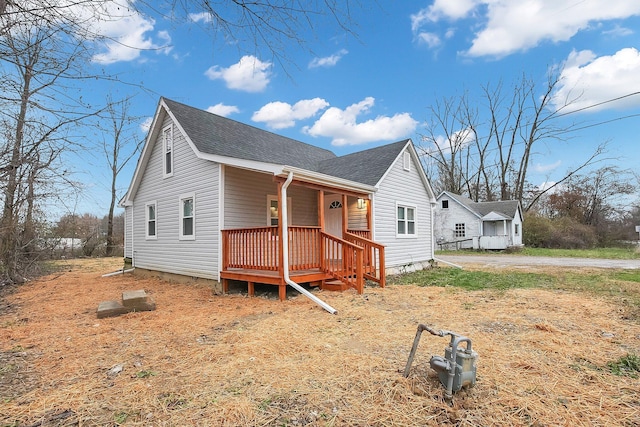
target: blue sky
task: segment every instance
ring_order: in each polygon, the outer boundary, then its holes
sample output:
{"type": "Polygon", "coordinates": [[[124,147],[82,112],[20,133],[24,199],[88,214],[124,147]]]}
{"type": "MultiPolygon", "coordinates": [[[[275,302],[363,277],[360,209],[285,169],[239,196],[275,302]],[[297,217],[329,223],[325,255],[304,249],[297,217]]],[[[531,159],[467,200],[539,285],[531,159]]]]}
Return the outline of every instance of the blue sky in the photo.
{"type": "MultiPolygon", "coordinates": [[[[196,14],[178,25],[163,18],[129,14],[106,25],[101,30],[120,43],[95,46],[94,67],[121,75],[121,79],[143,84],[144,89],[96,83],[86,93],[99,99],[110,93],[115,98],[136,93],[132,114],[144,117],[136,131],[143,137],[160,95],[331,150],[340,155],[411,137],[418,145],[431,119],[429,108],[438,100],[468,91],[478,103],[482,85],[512,84],[525,74],[543,88],[550,67],[564,67],[557,99],[581,93],[575,108],[587,107],[622,96],[626,98],[567,116],[566,120],[575,122],[585,129],[571,133],[566,141],[549,141],[538,147],[530,163],[530,182],[539,185],[559,179],[566,171],[586,160],[597,145],[608,140],[607,162],[639,172],[640,144],[635,140],[640,123],[640,95],[631,95],[640,91],[640,2],[625,0],[457,0],[403,1],[379,0],[352,10],[355,36],[349,35],[330,25],[316,27],[304,49],[292,44],[285,49],[289,62],[279,63],[264,49],[228,43],[221,37],[214,39],[203,28],[203,17],[196,14]]],[[[77,178],[85,182],[86,192],[77,210],[104,215],[108,208],[107,172],[98,158],[76,160],[77,178]]],[[[123,194],[133,174],[134,162],[121,174],[118,185],[123,194]]]]}

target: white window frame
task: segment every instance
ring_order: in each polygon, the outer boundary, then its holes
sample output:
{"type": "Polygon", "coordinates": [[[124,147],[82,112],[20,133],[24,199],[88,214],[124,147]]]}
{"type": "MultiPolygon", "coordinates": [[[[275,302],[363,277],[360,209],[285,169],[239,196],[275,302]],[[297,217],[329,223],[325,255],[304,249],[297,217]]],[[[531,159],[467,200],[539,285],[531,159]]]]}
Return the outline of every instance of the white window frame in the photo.
{"type": "Polygon", "coordinates": [[[411,169],[411,156],[409,152],[405,151],[403,154],[403,169],[406,171],[410,171],[411,169]]]}
{"type": "Polygon", "coordinates": [[[418,238],[417,227],[418,223],[417,218],[418,216],[417,207],[414,205],[402,203],[396,203],[396,219],[395,223],[396,237],[399,238],[418,238]],[[404,233],[399,233],[398,224],[402,220],[404,224],[404,233]],[[399,219],[398,212],[399,208],[403,208],[405,213],[403,219],[399,219]],[[408,233],[409,227],[408,224],[413,221],[414,227],[414,233],[410,234],[408,233]],[[413,220],[411,221],[408,218],[408,214],[407,213],[409,209],[413,211],[413,220]]]}
{"type": "Polygon", "coordinates": [[[175,142],[173,125],[170,125],[163,128],[162,133],[162,143],[163,151],[162,149],[163,157],[163,178],[172,177],[174,172],[175,142]],[[169,160],[170,172],[167,172],[167,156],[169,153],[169,160]],[[167,139],[167,135],[169,136],[167,139]]]}
{"type": "MultiPolygon", "coordinates": [[[[270,209],[272,201],[276,201],[276,205],[278,198],[276,195],[268,195],[267,198],[266,212],[267,218],[267,226],[274,226],[271,222],[272,217],[271,216],[271,211],[270,209]]],[[[288,225],[292,225],[292,201],[291,197],[287,197],[287,207],[288,225]]]]}
{"type": "Polygon", "coordinates": [[[464,223],[455,223],[454,226],[454,238],[465,237],[466,237],[466,224],[464,223]],[[458,227],[459,225],[463,227],[458,227]]]}
{"type": "Polygon", "coordinates": [[[158,218],[157,201],[154,200],[145,204],[145,240],[157,240],[158,230],[158,218]],[[149,232],[149,223],[151,220],[149,217],[149,207],[153,205],[155,217],[153,220],[155,224],[154,230],[156,234],[150,235],[149,232]]]}
{"type": "Polygon", "coordinates": [[[196,202],[195,193],[191,192],[180,195],[179,200],[179,240],[196,240],[196,202]],[[188,217],[184,217],[184,201],[191,199],[193,204],[192,209],[192,235],[184,235],[184,219],[188,217]]]}
{"type": "Polygon", "coordinates": [[[514,234],[515,236],[519,236],[520,226],[521,225],[517,223],[515,224],[514,225],[514,234]]]}
{"type": "Polygon", "coordinates": [[[442,200],[441,201],[441,208],[444,209],[449,209],[449,201],[448,199],[444,199],[442,200]],[[446,206],[444,206],[445,204],[446,202],[446,206]]]}

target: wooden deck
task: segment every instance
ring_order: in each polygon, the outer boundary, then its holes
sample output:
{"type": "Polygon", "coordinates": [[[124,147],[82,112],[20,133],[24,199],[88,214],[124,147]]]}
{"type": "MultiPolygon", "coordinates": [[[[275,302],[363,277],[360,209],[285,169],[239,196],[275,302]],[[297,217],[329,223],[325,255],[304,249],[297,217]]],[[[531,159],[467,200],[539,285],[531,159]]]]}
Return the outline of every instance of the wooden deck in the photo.
{"type": "MultiPolygon", "coordinates": [[[[369,235],[368,230],[344,230],[344,238],[333,236],[322,231],[320,227],[289,226],[288,231],[289,276],[296,283],[317,283],[325,289],[339,289],[354,288],[359,293],[363,293],[365,279],[374,280],[384,287],[384,246],[363,237],[369,235]]],[[[228,292],[228,280],[247,281],[249,294],[253,295],[255,283],[278,285],[281,299],[285,300],[287,283],[284,281],[282,232],[277,226],[240,229],[222,230],[223,263],[220,275],[224,292],[228,292]]]]}
{"type": "MultiPolygon", "coordinates": [[[[223,292],[227,293],[229,289],[228,280],[247,281],[249,297],[254,295],[254,286],[256,283],[263,284],[279,285],[279,296],[281,300],[286,299],[286,284],[283,278],[278,271],[236,268],[231,268],[220,273],[223,287],[223,292]]],[[[306,270],[298,270],[289,272],[291,279],[297,283],[308,283],[320,285],[326,280],[332,279],[331,275],[319,269],[308,269],[306,270]]]]}

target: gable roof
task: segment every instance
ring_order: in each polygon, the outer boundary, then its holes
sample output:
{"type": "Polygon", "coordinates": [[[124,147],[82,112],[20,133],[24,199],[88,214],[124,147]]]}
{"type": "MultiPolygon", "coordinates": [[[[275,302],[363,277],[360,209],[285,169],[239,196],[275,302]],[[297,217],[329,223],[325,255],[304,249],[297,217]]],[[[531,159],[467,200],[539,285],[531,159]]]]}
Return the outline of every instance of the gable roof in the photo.
{"type": "Polygon", "coordinates": [[[467,197],[446,191],[444,191],[438,196],[438,200],[440,200],[444,194],[449,198],[454,200],[473,213],[480,218],[482,218],[492,213],[498,214],[505,217],[507,219],[514,219],[517,213],[519,215],[520,205],[517,200],[496,201],[486,202],[475,202],[467,197]]]}
{"type": "Polygon", "coordinates": [[[407,139],[398,142],[353,153],[319,162],[316,171],[322,173],[341,178],[363,183],[369,185],[376,185],[406,146],[411,141],[407,139]]]}
{"type": "Polygon", "coordinates": [[[197,149],[202,153],[234,158],[286,165],[312,170],[316,168],[319,162],[326,159],[336,158],[335,154],[328,150],[285,137],[205,111],[166,98],[162,99],[197,149]]]}
{"type": "Polygon", "coordinates": [[[150,158],[154,139],[160,134],[164,118],[168,115],[172,118],[174,124],[183,134],[187,142],[199,158],[237,167],[267,172],[279,176],[284,176],[293,171],[300,178],[317,184],[333,186],[364,194],[376,191],[376,186],[384,177],[394,162],[406,148],[420,167],[420,175],[431,200],[435,204],[435,196],[427,179],[412,142],[408,139],[339,157],[328,150],[267,131],[162,97],[159,102],[156,112],[128,190],[120,202],[123,206],[130,202],[137,191],[144,170],[150,158]]]}

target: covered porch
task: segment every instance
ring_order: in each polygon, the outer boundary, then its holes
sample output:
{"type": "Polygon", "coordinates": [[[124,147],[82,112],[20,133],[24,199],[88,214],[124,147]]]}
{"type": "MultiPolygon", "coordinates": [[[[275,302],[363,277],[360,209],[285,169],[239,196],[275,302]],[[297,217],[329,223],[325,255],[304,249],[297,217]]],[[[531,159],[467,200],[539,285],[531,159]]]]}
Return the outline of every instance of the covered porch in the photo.
{"type": "Polygon", "coordinates": [[[384,246],[372,240],[372,202],[366,194],[295,180],[290,184],[315,193],[317,210],[313,215],[317,217],[317,225],[290,225],[283,214],[291,205],[282,197],[284,180],[276,177],[277,197],[272,197],[267,208],[268,225],[261,227],[229,228],[221,230],[222,242],[222,264],[220,274],[224,292],[228,292],[230,279],[247,282],[249,296],[254,294],[254,283],[278,285],[280,300],[286,299],[285,265],[288,265],[287,276],[297,284],[305,283],[329,290],[341,290],[353,288],[359,293],[363,293],[365,280],[377,282],[381,287],[385,286],[385,265],[384,246]],[[350,228],[349,205],[353,213],[352,223],[350,228]],[[283,244],[285,233],[287,244],[283,244]],[[287,222],[286,232],[283,226],[287,222]]]}

